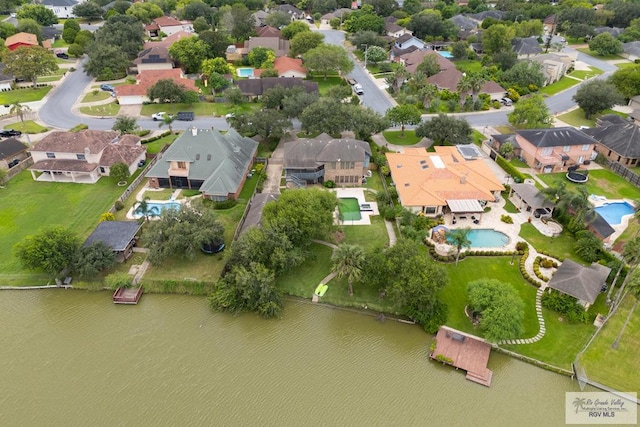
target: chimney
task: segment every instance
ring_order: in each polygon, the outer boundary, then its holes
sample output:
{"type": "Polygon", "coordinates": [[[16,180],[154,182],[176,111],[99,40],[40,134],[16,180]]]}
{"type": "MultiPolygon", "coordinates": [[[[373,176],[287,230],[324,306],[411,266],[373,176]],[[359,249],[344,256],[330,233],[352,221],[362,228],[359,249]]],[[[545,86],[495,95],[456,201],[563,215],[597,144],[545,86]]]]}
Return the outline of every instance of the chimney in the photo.
{"type": "Polygon", "coordinates": [[[464,174],[460,176],[460,182],[461,184],[465,184],[466,182],[467,177],[466,174],[464,174]]]}

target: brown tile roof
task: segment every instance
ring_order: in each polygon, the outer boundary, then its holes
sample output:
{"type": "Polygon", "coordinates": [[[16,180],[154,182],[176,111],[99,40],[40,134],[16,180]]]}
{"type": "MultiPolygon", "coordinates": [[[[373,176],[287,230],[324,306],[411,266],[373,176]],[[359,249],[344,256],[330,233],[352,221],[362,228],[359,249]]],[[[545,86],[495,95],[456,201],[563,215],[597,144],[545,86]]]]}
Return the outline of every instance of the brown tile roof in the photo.
{"type": "Polygon", "coordinates": [[[163,27],[174,26],[179,26],[184,25],[180,21],[172,17],[167,16],[163,16],[153,20],[153,22],[161,28],[163,27]]]}
{"type": "Polygon", "coordinates": [[[427,79],[428,82],[435,85],[441,89],[447,89],[451,91],[456,92],[458,83],[462,77],[462,73],[455,69],[451,70],[446,70],[442,71],[437,74],[432,76],[427,79]]]}
{"type": "Polygon", "coordinates": [[[484,93],[493,93],[506,92],[506,90],[497,83],[491,80],[487,81],[486,81],[482,88],[481,92],[484,93]]]}
{"type": "Polygon", "coordinates": [[[86,130],[78,132],[71,132],[55,131],[46,136],[41,140],[35,143],[30,151],[69,153],[83,153],[88,147],[90,154],[96,154],[101,152],[108,145],[117,140],[119,136],[118,132],[112,131],[86,130]]]}
{"type": "Polygon", "coordinates": [[[167,48],[177,41],[181,39],[195,36],[195,34],[182,30],[167,37],[161,41],[153,42],[155,41],[149,41],[145,42],[144,47],[146,49],[157,46],[162,46],[167,48]]]}
{"type": "Polygon", "coordinates": [[[115,87],[116,96],[127,96],[146,95],[148,89],[161,79],[172,79],[177,83],[184,86],[186,90],[191,90],[198,91],[194,81],[183,77],[182,70],[178,68],[173,69],[163,70],[143,70],[137,77],[138,84],[120,85],[115,87]]]}
{"type": "Polygon", "coordinates": [[[405,62],[405,66],[408,72],[412,74],[415,73],[418,67],[428,55],[435,55],[438,63],[440,67],[440,72],[452,70],[456,70],[455,64],[451,61],[436,52],[432,50],[416,50],[414,51],[400,56],[403,61],[405,62]]]}
{"type": "Polygon", "coordinates": [[[38,171],[73,172],[91,172],[98,168],[98,165],[94,163],[90,163],[81,160],[67,159],[52,159],[48,160],[43,160],[37,162],[28,169],[38,171]]]}
{"type": "Polygon", "coordinates": [[[8,37],[5,41],[5,46],[9,47],[10,46],[21,43],[24,44],[37,46],[39,44],[36,35],[29,33],[24,32],[20,32],[8,37]]]}
{"type": "Polygon", "coordinates": [[[281,32],[279,29],[269,26],[263,26],[265,27],[260,27],[256,28],[256,32],[258,37],[274,37],[281,38],[281,32]]]}
{"type": "Polygon", "coordinates": [[[100,159],[99,165],[105,167],[109,167],[117,163],[123,163],[130,166],[140,155],[146,152],[146,148],[140,145],[131,146],[131,145],[110,144],[105,149],[100,159]]]}
{"type": "Polygon", "coordinates": [[[437,147],[437,153],[428,153],[425,148],[406,148],[404,153],[390,153],[386,154],[393,179],[400,198],[404,206],[445,206],[448,200],[470,199],[491,201],[495,200],[492,192],[504,189],[499,180],[482,160],[466,161],[457,151],[456,147],[437,147]]]}
{"type": "Polygon", "coordinates": [[[259,47],[263,47],[268,48],[274,50],[276,57],[285,56],[289,53],[289,40],[280,39],[279,37],[253,37],[245,42],[245,46],[246,52],[250,52],[254,48],[259,47]]]}

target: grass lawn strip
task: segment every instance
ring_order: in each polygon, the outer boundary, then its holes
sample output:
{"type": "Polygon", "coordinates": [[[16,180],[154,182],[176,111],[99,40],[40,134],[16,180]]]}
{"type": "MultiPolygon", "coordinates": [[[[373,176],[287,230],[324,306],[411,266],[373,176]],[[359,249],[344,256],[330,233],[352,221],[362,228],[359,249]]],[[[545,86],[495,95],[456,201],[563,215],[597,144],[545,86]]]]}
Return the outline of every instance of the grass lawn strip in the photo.
{"type": "Polygon", "coordinates": [[[104,91],[98,91],[94,96],[93,91],[88,93],[84,96],[84,97],[81,102],[84,103],[100,101],[110,98],[110,92],[104,91]]]}
{"type": "Polygon", "coordinates": [[[120,109],[120,105],[114,102],[106,104],[93,106],[84,107],[80,107],[80,112],[87,115],[94,116],[116,116],[120,109]]]}
{"type": "Polygon", "coordinates": [[[23,124],[21,121],[14,122],[6,125],[5,124],[4,129],[13,129],[18,130],[24,133],[33,134],[41,133],[48,131],[48,128],[42,126],[38,124],[32,120],[25,120],[23,124]]]}
{"type": "Polygon", "coordinates": [[[408,146],[417,144],[422,138],[415,135],[415,130],[405,130],[404,135],[405,136],[401,136],[401,131],[383,131],[382,134],[389,144],[395,145],[408,146]]]}
{"type": "Polygon", "coordinates": [[[193,104],[185,104],[181,103],[171,104],[148,104],[142,106],[140,114],[143,116],[150,116],[155,113],[164,112],[174,115],[182,111],[189,111],[193,112],[198,116],[223,116],[229,113],[243,114],[260,108],[260,104],[254,103],[245,103],[239,106],[234,106],[224,103],[214,103],[200,102],[193,104]]]}
{"type": "Polygon", "coordinates": [[[610,199],[619,199],[624,198],[633,200],[640,199],[640,188],[634,186],[615,173],[607,169],[589,170],[589,180],[584,184],[578,184],[572,183],[566,180],[565,173],[539,174],[538,177],[549,186],[555,186],[560,182],[565,182],[568,189],[585,186],[589,194],[594,194],[606,197],[610,199]]]}
{"type": "Polygon", "coordinates": [[[580,83],[580,81],[575,79],[563,76],[560,80],[556,82],[542,88],[539,91],[540,94],[547,95],[551,96],[565,90],[570,88],[580,83]]]}
{"type": "MultiPolygon", "coordinates": [[[[603,73],[603,71],[595,67],[591,66],[589,67],[591,71],[583,70],[576,70],[570,73],[569,76],[581,79],[583,80],[588,78],[589,77],[593,77],[597,75],[599,75],[603,73]]],[[[635,64],[631,64],[629,65],[633,65],[635,64]]]]}
{"type": "Polygon", "coordinates": [[[541,234],[532,224],[526,223],[521,226],[521,229],[519,235],[534,247],[538,251],[545,252],[558,258],[566,259],[567,258],[579,263],[584,264],[584,262],[576,255],[574,248],[575,241],[574,237],[564,230],[561,235],[557,237],[551,237],[541,234]]]}
{"type": "Polygon", "coordinates": [[[604,60],[621,60],[626,59],[618,55],[613,54],[607,55],[600,55],[594,51],[591,50],[587,47],[583,47],[581,48],[577,48],[576,50],[591,56],[597,59],[604,60]]]}
{"type": "Polygon", "coordinates": [[[159,153],[162,148],[166,145],[170,144],[177,139],[179,135],[175,134],[168,135],[157,140],[143,145],[147,148],[147,153],[151,154],[155,154],[159,153]]]}
{"type": "Polygon", "coordinates": [[[52,88],[52,86],[44,86],[33,89],[32,87],[12,90],[4,92],[0,92],[0,104],[5,105],[9,105],[18,102],[22,104],[29,102],[38,101],[42,99],[52,88]]]}

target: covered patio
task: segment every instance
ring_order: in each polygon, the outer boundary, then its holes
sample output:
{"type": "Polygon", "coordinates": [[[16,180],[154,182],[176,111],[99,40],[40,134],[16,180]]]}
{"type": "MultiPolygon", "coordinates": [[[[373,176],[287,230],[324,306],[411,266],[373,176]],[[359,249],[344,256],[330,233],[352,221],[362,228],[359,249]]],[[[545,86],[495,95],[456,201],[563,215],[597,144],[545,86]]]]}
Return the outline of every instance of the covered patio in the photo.
{"type": "Polygon", "coordinates": [[[512,200],[515,206],[519,208],[521,212],[532,212],[535,218],[547,217],[551,217],[552,214],[555,207],[555,204],[546,198],[534,185],[526,183],[514,183],[512,184],[509,196],[512,200]]]}
{"type": "Polygon", "coordinates": [[[465,220],[470,219],[475,224],[479,224],[480,221],[485,210],[478,200],[472,199],[454,199],[452,200],[446,200],[447,205],[452,214],[452,224],[456,224],[458,220],[465,220]]]}
{"type": "Polygon", "coordinates": [[[123,262],[131,256],[136,240],[136,236],[140,229],[142,224],[136,221],[102,221],[85,241],[83,246],[89,246],[97,241],[101,241],[116,253],[116,261],[123,262]]]}
{"type": "Polygon", "coordinates": [[[99,165],[80,160],[66,159],[52,159],[39,161],[29,168],[34,180],[44,182],[67,182],[93,184],[99,180],[100,176],[98,172],[99,165]]]}

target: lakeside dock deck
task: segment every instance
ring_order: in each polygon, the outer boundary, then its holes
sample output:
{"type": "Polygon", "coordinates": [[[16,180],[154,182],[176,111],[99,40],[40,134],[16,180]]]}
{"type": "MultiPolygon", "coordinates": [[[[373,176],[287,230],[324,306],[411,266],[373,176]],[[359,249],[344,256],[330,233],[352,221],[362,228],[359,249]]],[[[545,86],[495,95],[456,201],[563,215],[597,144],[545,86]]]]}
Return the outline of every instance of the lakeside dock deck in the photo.
{"type": "Polygon", "coordinates": [[[138,303],[143,292],[143,288],[144,287],[140,286],[136,288],[127,288],[121,287],[116,290],[113,295],[113,302],[116,304],[136,304],[138,303]]]}
{"type": "Polygon", "coordinates": [[[488,387],[490,386],[493,373],[487,366],[491,350],[491,344],[480,338],[442,325],[436,336],[436,344],[435,349],[431,352],[430,357],[435,360],[440,356],[448,359],[454,367],[462,369],[467,372],[466,378],[471,381],[475,382],[488,387]]]}

